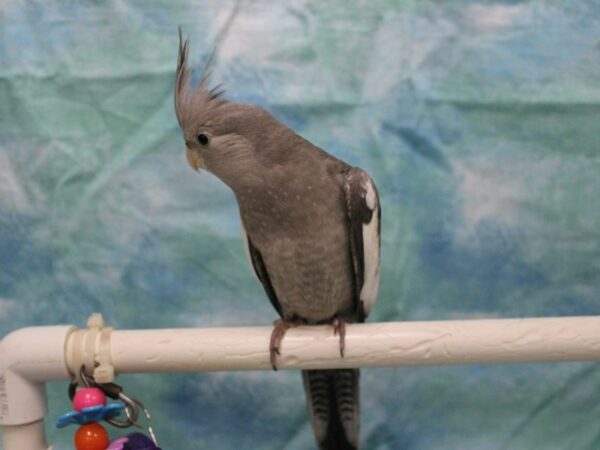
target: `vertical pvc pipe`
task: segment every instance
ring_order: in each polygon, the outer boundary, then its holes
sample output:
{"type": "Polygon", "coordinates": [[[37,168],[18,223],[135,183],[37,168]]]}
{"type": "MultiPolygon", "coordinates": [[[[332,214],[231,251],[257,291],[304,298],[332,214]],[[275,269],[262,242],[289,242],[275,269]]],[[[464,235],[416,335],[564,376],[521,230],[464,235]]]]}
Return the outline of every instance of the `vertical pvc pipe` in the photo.
{"type": "Polygon", "coordinates": [[[47,412],[46,381],[68,379],[69,375],[66,363],[65,348],[68,336],[76,329],[71,326],[53,326],[49,327],[33,327],[17,330],[6,336],[0,342],[0,425],[2,430],[4,450],[48,450],[45,436],[43,419],[47,412]]]}
{"type": "Polygon", "coordinates": [[[40,420],[32,423],[22,425],[2,426],[1,429],[3,439],[3,449],[8,450],[53,450],[48,445],[45,438],[44,427],[44,420],[40,420]]]}

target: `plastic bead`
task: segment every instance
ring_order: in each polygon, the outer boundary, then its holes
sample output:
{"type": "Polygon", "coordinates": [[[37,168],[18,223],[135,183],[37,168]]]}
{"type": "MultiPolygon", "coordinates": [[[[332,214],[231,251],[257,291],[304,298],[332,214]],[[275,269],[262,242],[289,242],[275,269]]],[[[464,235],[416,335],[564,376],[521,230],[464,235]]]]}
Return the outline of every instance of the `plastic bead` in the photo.
{"type": "Polygon", "coordinates": [[[109,443],[109,437],[107,431],[100,425],[96,423],[89,423],[91,424],[82,425],[76,432],[74,441],[76,450],[105,450],[109,443]]]}
{"type": "Polygon", "coordinates": [[[100,389],[96,387],[90,388],[83,388],[78,390],[75,395],[72,402],[75,410],[80,412],[82,409],[100,405],[105,405],[107,401],[104,393],[100,389]]]}

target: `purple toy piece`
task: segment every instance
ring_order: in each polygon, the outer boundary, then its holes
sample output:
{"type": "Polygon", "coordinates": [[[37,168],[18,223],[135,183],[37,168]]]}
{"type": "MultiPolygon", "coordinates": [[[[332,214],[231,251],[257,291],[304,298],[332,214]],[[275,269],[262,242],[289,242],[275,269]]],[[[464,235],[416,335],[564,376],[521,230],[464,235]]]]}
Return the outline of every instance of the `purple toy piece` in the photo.
{"type": "Polygon", "coordinates": [[[129,440],[125,444],[123,448],[125,450],[161,450],[161,448],[156,446],[156,444],[148,437],[143,434],[139,433],[132,433],[127,436],[129,440]]]}
{"type": "Polygon", "coordinates": [[[124,450],[124,445],[130,440],[127,438],[119,438],[110,442],[110,446],[105,449],[107,450],[124,450]]]}

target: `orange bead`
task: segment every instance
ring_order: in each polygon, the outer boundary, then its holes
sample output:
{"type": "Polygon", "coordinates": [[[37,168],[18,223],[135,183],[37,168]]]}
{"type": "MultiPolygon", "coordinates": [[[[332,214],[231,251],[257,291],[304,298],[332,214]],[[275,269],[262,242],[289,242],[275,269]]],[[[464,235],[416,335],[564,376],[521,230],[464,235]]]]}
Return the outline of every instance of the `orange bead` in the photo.
{"type": "Polygon", "coordinates": [[[91,423],[80,426],[75,435],[74,441],[76,450],[105,450],[109,443],[109,439],[107,431],[102,426],[97,423],[91,423]]]}

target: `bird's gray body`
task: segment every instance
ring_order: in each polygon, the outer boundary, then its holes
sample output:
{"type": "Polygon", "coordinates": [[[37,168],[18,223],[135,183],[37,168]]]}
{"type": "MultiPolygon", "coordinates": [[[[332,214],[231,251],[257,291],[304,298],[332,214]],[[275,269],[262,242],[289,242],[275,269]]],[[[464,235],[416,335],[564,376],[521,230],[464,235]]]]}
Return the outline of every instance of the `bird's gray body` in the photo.
{"type": "Polygon", "coordinates": [[[343,187],[343,172],[349,169],[346,164],[325,154],[304,140],[297,140],[295,148],[286,150],[297,153],[297,157],[290,158],[284,163],[268,169],[268,175],[261,179],[255,187],[234,189],[239,206],[242,223],[248,238],[261,254],[284,318],[289,320],[300,319],[313,323],[330,320],[336,315],[351,321],[355,320],[355,304],[352,269],[349,250],[349,239],[343,187]]]}
{"type": "MultiPolygon", "coordinates": [[[[230,102],[221,97],[222,91],[208,90],[208,73],[193,91],[188,87],[192,72],[187,66],[187,43],[181,44],[181,38],[175,90],[175,109],[186,143],[186,155],[193,168],[205,167],[230,187],[237,199],[250,262],[270,301],[284,321],[300,321],[308,324],[363,321],[375,301],[379,278],[379,240],[380,208],[376,189],[370,177],[361,169],[352,167],[315,146],[279,122],[267,112],[255,106],[230,102]]],[[[302,371],[311,420],[319,448],[325,450],[359,449],[359,374],[358,369],[302,371]]]]}

